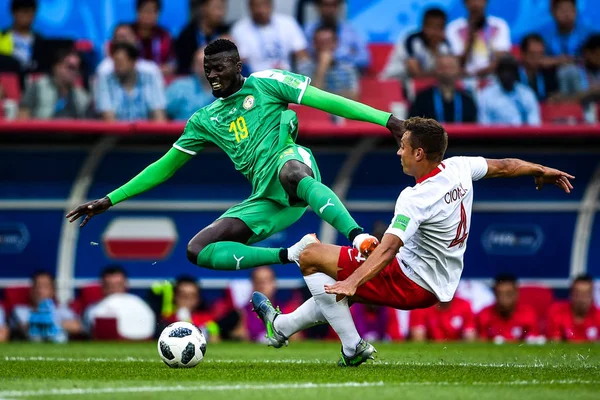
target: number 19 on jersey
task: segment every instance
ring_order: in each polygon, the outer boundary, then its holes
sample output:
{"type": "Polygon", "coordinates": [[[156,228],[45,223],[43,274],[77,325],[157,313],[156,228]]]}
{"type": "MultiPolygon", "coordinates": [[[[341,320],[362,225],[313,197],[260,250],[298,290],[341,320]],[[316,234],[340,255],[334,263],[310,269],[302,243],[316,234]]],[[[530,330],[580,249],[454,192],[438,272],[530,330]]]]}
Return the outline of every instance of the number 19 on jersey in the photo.
{"type": "Polygon", "coordinates": [[[234,132],[236,140],[238,143],[247,138],[248,138],[249,134],[246,123],[245,118],[242,116],[233,121],[232,121],[229,128],[229,133],[234,132]]]}

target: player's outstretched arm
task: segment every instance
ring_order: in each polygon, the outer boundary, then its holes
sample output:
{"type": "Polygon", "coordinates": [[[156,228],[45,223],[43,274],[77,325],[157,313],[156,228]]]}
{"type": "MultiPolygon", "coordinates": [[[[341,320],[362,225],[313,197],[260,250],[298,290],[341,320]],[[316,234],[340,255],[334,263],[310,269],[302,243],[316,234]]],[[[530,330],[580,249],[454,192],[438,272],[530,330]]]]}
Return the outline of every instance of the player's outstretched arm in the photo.
{"type": "Polygon", "coordinates": [[[538,164],[531,163],[520,159],[506,158],[508,159],[486,159],[488,166],[488,171],[484,178],[497,178],[504,177],[508,178],[524,176],[533,176],[537,190],[541,190],[545,184],[552,184],[562,189],[569,194],[573,187],[569,179],[575,179],[575,177],[565,172],[538,164]]]}
{"type": "Polygon", "coordinates": [[[402,137],[404,129],[403,121],[393,116],[391,113],[379,110],[359,102],[352,100],[324,91],[313,86],[308,86],[301,100],[301,104],[327,112],[344,118],[377,124],[387,128],[396,136],[402,137]]]}
{"type": "Polygon", "coordinates": [[[81,205],[74,209],[66,215],[70,222],[74,222],[85,215],[84,219],[80,224],[81,227],[85,226],[90,219],[94,216],[103,213],[112,206],[149,190],[170,178],[176,171],[192,158],[192,156],[176,149],[172,148],[161,158],[149,166],[128,182],[103,198],[91,201],[81,205]]]}
{"type": "Polygon", "coordinates": [[[394,258],[403,244],[400,238],[391,234],[385,234],[381,242],[365,262],[349,276],[346,280],[337,282],[330,286],[326,284],[325,289],[326,293],[348,296],[353,296],[359,286],[370,280],[379,274],[394,258]]]}

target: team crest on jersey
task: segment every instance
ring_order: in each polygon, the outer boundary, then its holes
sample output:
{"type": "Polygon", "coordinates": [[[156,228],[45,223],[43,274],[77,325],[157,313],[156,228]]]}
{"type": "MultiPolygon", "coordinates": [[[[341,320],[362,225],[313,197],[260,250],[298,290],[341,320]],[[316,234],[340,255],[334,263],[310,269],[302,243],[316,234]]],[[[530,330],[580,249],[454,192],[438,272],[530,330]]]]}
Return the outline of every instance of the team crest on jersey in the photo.
{"type": "Polygon", "coordinates": [[[250,109],[254,106],[255,102],[255,100],[254,96],[250,95],[248,95],[244,100],[243,105],[244,109],[248,110],[250,109]]]}

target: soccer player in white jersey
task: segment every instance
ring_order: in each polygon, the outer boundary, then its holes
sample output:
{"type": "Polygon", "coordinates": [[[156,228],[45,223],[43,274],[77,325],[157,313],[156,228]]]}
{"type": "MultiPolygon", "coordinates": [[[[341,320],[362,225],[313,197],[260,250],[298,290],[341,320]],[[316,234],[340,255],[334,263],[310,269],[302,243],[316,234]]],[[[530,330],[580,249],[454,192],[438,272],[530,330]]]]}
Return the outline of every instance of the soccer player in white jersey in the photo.
{"type": "Polygon", "coordinates": [[[404,121],[404,134],[396,139],[401,147],[398,151],[404,173],[417,179],[415,186],[404,188],[397,201],[394,216],[380,244],[366,259],[354,248],[314,243],[307,246],[301,254],[298,261],[305,280],[313,296],[291,314],[280,314],[261,293],[255,292],[252,297],[254,309],[267,327],[267,336],[271,345],[281,347],[293,333],[316,324],[329,322],[343,342],[339,366],[357,366],[374,356],[375,348],[361,339],[354,325],[348,306],[348,301],[388,306],[405,310],[430,307],[440,301],[447,302],[452,299],[457,288],[463,268],[463,258],[469,233],[473,200],[473,181],[486,178],[533,176],[538,191],[545,184],[554,184],[567,193],[573,188],[569,180],[575,178],[565,172],[517,159],[486,159],[482,157],[452,157],[444,160],[447,143],[447,134],[442,126],[434,120],[415,117],[404,121]]]}

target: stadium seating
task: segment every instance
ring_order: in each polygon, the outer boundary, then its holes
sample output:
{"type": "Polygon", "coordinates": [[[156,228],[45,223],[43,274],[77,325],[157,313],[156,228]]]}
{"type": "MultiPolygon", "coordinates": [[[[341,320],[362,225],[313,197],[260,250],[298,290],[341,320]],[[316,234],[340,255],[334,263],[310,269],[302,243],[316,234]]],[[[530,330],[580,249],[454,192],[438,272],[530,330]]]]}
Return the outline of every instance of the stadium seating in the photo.
{"type": "Polygon", "coordinates": [[[19,80],[19,76],[14,73],[0,73],[0,85],[3,89],[4,95],[6,98],[14,100],[19,101],[21,97],[21,92],[19,80]]]}
{"type": "Polygon", "coordinates": [[[81,316],[84,313],[86,308],[90,305],[100,301],[103,297],[102,287],[98,284],[92,284],[84,286],[80,289],[80,293],[78,297],[70,304],[71,309],[81,316]]]}
{"type": "Polygon", "coordinates": [[[543,123],[564,124],[572,125],[582,123],[584,122],[584,112],[582,106],[578,103],[545,103],[541,105],[541,114],[543,123]]]}
{"type": "Polygon", "coordinates": [[[4,290],[4,305],[7,316],[8,314],[9,316],[13,309],[16,305],[30,304],[30,286],[16,286],[14,287],[9,287],[4,290]]]}
{"type": "Polygon", "coordinates": [[[393,45],[388,43],[370,43],[368,46],[371,58],[371,63],[369,68],[367,72],[370,76],[376,76],[383,71],[384,68],[393,49],[393,45]]]}
{"type": "Polygon", "coordinates": [[[371,106],[382,110],[391,111],[393,107],[393,103],[405,101],[402,93],[402,89],[399,81],[394,79],[390,80],[382,80],[372,77],[363,77],[360,81],[360,101],[371,106]]]}

